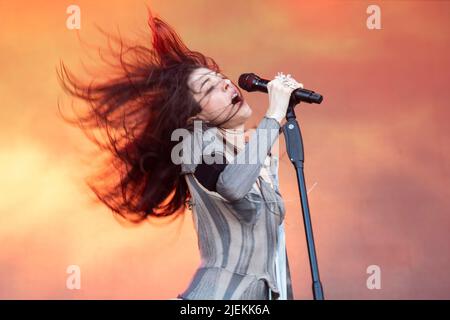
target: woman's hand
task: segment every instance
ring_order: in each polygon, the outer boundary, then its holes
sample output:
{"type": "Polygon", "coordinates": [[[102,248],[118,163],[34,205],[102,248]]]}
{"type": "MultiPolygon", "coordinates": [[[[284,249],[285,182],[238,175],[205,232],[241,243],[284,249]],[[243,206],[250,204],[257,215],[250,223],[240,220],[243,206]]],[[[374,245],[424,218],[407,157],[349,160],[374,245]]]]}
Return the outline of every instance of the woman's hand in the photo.
{"type": "Polygon", "coordinates": [[[268,109],[266,113],[266,117],[273,118],[277,120],[281,125],[283,118],[285,118],[289,104],[290,98],[293,91],[299,88],[303,88],[303,84],[299,83],[289,74],[286,76],[281,73],[279,73],[274,79],[267,84],[268,93],[269,97],[269,105],[268,109]],[[283,78],[291,84],[290,86],[283,82],[283,78]]]}

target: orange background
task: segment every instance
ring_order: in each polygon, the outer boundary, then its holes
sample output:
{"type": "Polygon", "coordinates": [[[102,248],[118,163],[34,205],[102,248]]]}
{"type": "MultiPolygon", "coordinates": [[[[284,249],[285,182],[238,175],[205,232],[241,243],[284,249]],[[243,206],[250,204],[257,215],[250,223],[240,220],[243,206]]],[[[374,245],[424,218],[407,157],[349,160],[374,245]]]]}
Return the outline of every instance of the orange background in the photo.
{"type": "MultiPolygon", "coordinates": [[[[91,196],[83,180],[88,171],[90,144],[78,130],[62,122],[57,116],[56,99],[65,97],[57,82],[55,69],[61,59],[78,74],[82,71],[81,61],[95,64],[99,56],[87,57],[75,31],[66,28],[66,7],[76,3],[81,9],[81,38],[95,46],[104,44],[94,24],[114,33],[119,29],[123,37],[133,36],[138,30],[147,30],[145,3],[176,29],[188,46],[215,58],[225,73],[236,82],[240,73],[251,72],[270,79],[279,71],[291,74],[306,87],[325,95],[322,105],[300,104],[296,113],[302,128],[306,155],[305,170],[321,277],[327,299],[347,299],[450,298],[450,249],[450,200],[449,59],[450,2],[443,1],[163,1],[17,1],[0,2],[0,126],[0,298],[123,299],[172,299],[186,287],[199,261],[196,238],[189,212],[181,219],[167,225],[145,223],[135,228],[122,227],[105,207],[90,205],[91,196]],[[381,8],[382,30],[369,30],[366,26],[368,4],[378,4],[381,8]],[[66,267],[77,264],[81,269],[81,290],[66,289],[66,267]],[[381,269],[381,290],[369,290],[366,286],[368,265],[378,265],[381,269]]],[[[291,164],[284,154],[280,164],[281,189],[287,205],[286,232],[295,299],[311,299],[311,280],[295,175],[291,164]]],[[[265,112],[267,95],[247,92],[246,96],[255,113],[248,126],[256,124],[265,112]]],[[[281,155],[285,152],[284,141],[280,140],[281,155]]]]}

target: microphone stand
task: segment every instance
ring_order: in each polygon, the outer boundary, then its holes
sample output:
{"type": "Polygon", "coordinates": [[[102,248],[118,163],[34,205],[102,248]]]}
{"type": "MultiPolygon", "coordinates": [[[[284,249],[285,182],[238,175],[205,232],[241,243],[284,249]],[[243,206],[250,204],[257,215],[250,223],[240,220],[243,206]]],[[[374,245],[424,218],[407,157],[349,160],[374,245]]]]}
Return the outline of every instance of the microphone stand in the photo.
{"type": "Polygon", "coordinates": [[[304,165],[304,154],[302,138],[299,124],[298,124],[294,110],[294,107],[297,101],[291,97],[286,116],[287,121],[282,128],[284,133],[287,151],[289,157],[295,168],[297,175],[297,179],[302,208],[304,225],[306,236],[309,259],[312,277],[312,285],[314,300],[324,300],[324,297],[322,285],[320,281],[317,258],[315,248],[312,226],[308,202],[307,193],[303,169],[304,165]]]}

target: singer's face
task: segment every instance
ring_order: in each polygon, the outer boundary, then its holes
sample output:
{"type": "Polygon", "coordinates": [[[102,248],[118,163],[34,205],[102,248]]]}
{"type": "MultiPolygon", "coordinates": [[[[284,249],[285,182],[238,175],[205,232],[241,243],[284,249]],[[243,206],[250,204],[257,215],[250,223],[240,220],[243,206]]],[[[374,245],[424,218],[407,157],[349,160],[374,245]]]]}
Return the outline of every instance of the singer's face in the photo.
{"type": "Polygon", "coordinates": [[[188,81],[188,85],[192,91],[194,98],[200,104],[202,111],[194,117],[209,122],[214,125],[220,126],[224,128],[234,128],[243,124],[251,116],[252,111],[239,90],[232,82],[221,73],[217,73],[207,68],[197,68],[191,74],[188,81]],[[239,95],[240,99],[232,99],[235,92],[239,95]]]}

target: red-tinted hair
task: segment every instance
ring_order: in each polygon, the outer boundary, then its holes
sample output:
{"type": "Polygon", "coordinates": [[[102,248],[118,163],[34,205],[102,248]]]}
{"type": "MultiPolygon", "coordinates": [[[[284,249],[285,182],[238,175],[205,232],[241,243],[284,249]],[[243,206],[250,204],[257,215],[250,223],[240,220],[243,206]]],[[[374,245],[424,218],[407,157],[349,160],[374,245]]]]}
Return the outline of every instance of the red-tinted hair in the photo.
{"type": "Polygon", "coordinates": [[[63,116],[64,120],[80,127],[92,141],[109,154],[108,160],[96,175],[86,180],[88,185],[100,201],[106,205],[114,212],[132,222],[140,222],[149,216],[163,216],[184,212],[185,204],[189,194],[185,179],[180,173],[180,167],[171,161],[171,151],[176,142],[170,140],[171,132],[178,128],[186,128],[188,118],[197,114],[201,111],[200,105],[193,99],[192,93],[187,84],[188,78],[193,70],[200,67],[205,67],[220,73],[220,68],[214,60],[198,52],[189,50],[171,26],[156,16],[149,10],[148,22],[153,35],[151,48],[141,45],[128,45],[119,37],[112,37],[113,43],[118,44],[119,50],[111,49],[112,63],[108,62],[114,77],[99,83],[83,83],[76,78],[61,61],[57,74],[61,85],[69,94],[86,102],[87,110],[72,119],[63,116]],[[103,132],[106,139],[102,141],[90,134],[92,130],[103,132]]]}

